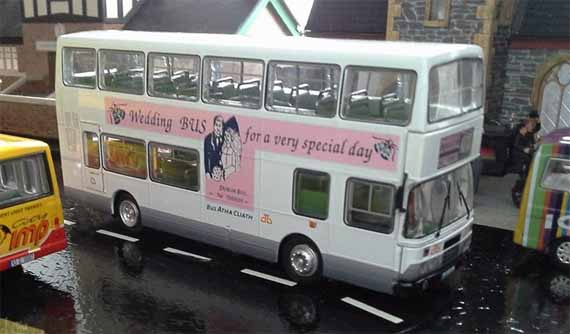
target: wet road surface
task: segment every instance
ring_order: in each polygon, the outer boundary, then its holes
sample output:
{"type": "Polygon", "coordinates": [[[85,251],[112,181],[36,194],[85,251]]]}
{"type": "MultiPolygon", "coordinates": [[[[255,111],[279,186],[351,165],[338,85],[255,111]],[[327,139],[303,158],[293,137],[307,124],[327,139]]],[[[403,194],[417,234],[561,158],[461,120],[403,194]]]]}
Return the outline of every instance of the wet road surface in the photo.
{"type": "Polygon", "coordinates": [[[130,235],[113,226],[111,220],[95,211],[81,206],[64,197],[65,219],[76,224],[66,226],[69,243],[67,250],[24,265],[24,269],[8,272],[3,278],[2,318],[42,329],[47,333],[255,333],[323,333],[390,332],[449,333],[567,333],[570,328],[570,308],[568,304],[570,277],[566,274],[554,271],[544,256],[518,247],[512,243],[512,232],[475,225],[471,252],[464,266],[453,274],[452,283],[419,297],[401,299],[333,281],[326,281],[313,288],[293,287],[247,274],[243,270],[272,275],[281,278],[286,277],[277,266],[160,232],[145,230],[129,242],[99,231],[103,230],[130,235]],[[346,296],[382,312],[378,315],[362,310],[344,301],[346,296]],[[165,251],[166,248],[197,254],[199,258],[165,251]]]}

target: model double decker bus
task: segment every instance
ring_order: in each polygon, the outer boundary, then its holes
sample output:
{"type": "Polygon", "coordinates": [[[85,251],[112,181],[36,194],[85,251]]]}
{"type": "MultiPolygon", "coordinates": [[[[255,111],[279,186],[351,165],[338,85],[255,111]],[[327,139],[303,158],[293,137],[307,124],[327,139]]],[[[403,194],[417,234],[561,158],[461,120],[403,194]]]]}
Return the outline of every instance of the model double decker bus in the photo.
{"type": "Polygon", "coordinates": [[[449,274],[470,245],[473,216],[473,175],[469,163],[478,157],[483,118],[484,72],[481,49],[477,46],[415,43],[288,38],[260,40],[230,35],[163,33],[122,31],[94,31],[65,35],[58,39],[56,95],[65,191],[109,212],[127,229],[136,230],[144,225],[281,264],[293,281],[310,282],[324,276],[392,294],[402,286],[424,286],[449,274]]]}

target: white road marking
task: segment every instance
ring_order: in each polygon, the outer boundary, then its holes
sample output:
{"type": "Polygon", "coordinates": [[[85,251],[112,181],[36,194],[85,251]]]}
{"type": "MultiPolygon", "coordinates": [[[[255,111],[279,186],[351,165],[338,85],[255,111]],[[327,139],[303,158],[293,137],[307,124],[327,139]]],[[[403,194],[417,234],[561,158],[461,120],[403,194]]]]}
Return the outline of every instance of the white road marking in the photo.
{"type": "Polygon", "coordinates": [[[202,261],[211,261],[211,258],[206,257],[199,255],[187,252],[173,248],[169,247],[165,248],[163,250],[170,253],[181,255],[192,257],[202,261]]]}
{"type": "Polygon", "coordinates": [[[260,278],[278,283],[291,287],[296,285],[298,283],[270,275],[258,272],[253,270],[248,269],[244,269],[240,271],[245,274],[246,274],[260,278]]]}
{"type": "Polygon", "coordinates": [[[100,229],[96,231],[98,233],[116,238],[131,242],[137,242],[139,239],[113,232],[102,229],[100,229]]]}
{"type": "Polygon", "coordinates": [[[67,220],[64,220],[64,224],[70,226],[72,226],[76,224],[75,222],[67,220]]]}
{"type": "Polygon", "coordinates": [[[396,324],[402,323],[403,319],[397,317],[368,305],[349,297],[345,297],[340,300],[351,305],[355,307],[365,311],[382,318],[396,324]]]}

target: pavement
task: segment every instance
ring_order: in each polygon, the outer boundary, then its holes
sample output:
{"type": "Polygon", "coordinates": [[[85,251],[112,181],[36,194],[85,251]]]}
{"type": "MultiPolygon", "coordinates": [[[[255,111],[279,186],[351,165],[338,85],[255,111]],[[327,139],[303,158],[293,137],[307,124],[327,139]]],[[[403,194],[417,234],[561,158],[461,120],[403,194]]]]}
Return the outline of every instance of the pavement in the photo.
{"type": "Polygon", "coordinates": [[[517,178],[517,174],[508,174],[503,177],[481,176],[478,193],[475,196],[475,224],[513,231],[517,223],[518,217],[518,210],[514,205],[511,199],[511,189],[517,178]]]}

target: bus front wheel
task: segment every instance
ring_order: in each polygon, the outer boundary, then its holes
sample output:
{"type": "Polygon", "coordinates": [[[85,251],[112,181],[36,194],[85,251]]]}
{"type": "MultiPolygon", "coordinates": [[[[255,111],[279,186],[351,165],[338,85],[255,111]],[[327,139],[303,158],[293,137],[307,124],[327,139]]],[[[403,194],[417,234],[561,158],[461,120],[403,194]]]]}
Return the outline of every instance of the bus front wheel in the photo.
{"type": "Polygon", "coordinates": [[[116,211],[116,215],[121,224],[121,226],[129,230],[136,232],[140,231],[141,225],[141,216],[139,207],[133,197],[127,194],[121,194],[117,200],[116,211]]]}
{"type": "Polygon", "coordinates": [[[287,241],[284,246],[281,255],[281,263],[288,276],[294,281],[303,284],[311,284],[316,282],[320,279],[322,271],[322,262],[320,252],[314,243],[305,238],[296,237],[287,241]]]}
{"type": "Polygon", "coordinates": [[[551,256],[554,263],[557,267],[563,270],[567,270],[570,269],[570,238],[564,238],[555,240],[551,248],[551,256]]]}

